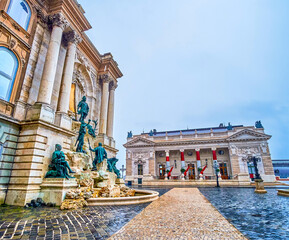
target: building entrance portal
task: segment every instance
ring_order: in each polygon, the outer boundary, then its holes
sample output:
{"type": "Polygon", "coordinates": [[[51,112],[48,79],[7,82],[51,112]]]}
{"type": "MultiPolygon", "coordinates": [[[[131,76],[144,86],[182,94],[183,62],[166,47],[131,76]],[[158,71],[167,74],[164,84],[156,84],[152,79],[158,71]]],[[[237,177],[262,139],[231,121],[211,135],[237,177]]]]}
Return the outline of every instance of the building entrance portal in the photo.
{"type": "Polygon", "coordinates": [[[189,169],[188,171],[189,179],[195,179],[195,165],[194,164],[190,164],[188,165],[189,169]]]}
{"type": "Polygon", "coordinates": [[[227,163],[220,163],[219,165],[221,177],[223,179],[228,179],[228,178],[227,163]]]}
{"type": "Polygon", "coordinates": [[[165,170],[165,165],[159,165],[159,177],[160,179],[164,179],[165,178],[165,174],[166,168],[165,170]]]}

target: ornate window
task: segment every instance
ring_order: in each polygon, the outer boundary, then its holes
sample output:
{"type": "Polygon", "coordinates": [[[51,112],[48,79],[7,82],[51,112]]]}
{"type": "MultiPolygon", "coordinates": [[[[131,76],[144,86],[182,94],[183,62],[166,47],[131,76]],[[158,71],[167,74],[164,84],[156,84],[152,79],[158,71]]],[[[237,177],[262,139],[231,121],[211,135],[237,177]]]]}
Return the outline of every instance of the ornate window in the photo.
{"type": "Polygon", "coordinates": [[[8,49],[4,47],[0,47],[0,98],[9,101],[11,94],[14,81],[18,67],[18,61],[16,57],[13,52],[8,49]]]}
{"type": "Polygon", "coordinates": [[[31,10],[29,6],[25,0],[11,0],[9,5],[7,13],[22,27],[26,30],[27,30],[29,23],[31,15],[31,10]]]}

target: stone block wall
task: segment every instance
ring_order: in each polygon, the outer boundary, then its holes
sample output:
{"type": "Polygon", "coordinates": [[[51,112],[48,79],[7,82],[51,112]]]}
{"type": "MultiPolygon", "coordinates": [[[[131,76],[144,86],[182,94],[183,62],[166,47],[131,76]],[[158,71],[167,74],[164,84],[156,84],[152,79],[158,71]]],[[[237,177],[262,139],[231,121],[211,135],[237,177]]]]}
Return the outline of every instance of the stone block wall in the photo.
{"type": "Polygon", "coordinates": [[[6,204],[23,206],[28,202],[40,196],[41,185],[44,177],[48,169],[48,165],[50,164],[52,154],[55,149],[55,144],[62,144],[64,152],[68,151],[71,143],[70,140],[73,134],[73,133],[47,124],[36,122],[32,122],[23,125],[19,135],[19,140],[17,148],[10,182],[8,190],[6,204]]]}
{"type": "Polygon", "coordinates": [[[0,121],[0,204],[4,203],[9,183],[11,178],[10,178],[13,166],[14,159],[17,146],[17,142],[19,134],[19,126],[10,122],[9,122],[2,119],[0,121]]]}

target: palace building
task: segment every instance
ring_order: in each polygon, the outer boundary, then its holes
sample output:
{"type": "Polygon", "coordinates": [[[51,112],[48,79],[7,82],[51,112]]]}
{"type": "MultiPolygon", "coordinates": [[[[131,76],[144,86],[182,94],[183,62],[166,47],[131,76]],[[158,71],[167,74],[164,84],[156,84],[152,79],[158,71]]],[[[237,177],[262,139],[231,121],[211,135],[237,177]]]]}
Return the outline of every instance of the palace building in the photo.
{"type": "Polygon", "coordinates": [[[76,134],[72,127],[76,115],[78,102],[85,96],[90,109],[87,119],[98,120],[97,142],[102,142],[108,153],[108,157],[114,157],[117,152],[113,135],[114,105],[114,93],[122,74],[111,53],[100,54],[85,33],[91,26],[84,14],[84,10],[76,0],[1,0],[0,5],[0,144],[0,202],[12,205],[22,205],[40,196],[44,176],[47,171],[50,160],[56,144],[61,144],[65,153],[71,149],[73,139],[76,134]]]}
{"type": "Polygon", "coordinates": [[[262,178],[265,182],[274,182],[275,178],[268,142],[271,136],[264,133],[264,129],[260,121],[257,121],[255,126],[245,126],[241,125],[235,126],[230,125],[225,127],[222,123],[219,127],[157,132],[156,130],[138,135],[133,135],[130,131],[128,134],[127,143],[123,145],[126,149],[126,181],[136,184],[157,185],[166,182],[171,185],[173,181],[178,182],[183,181],[200,182],[204,183],[216,178],[216,172],[223,182],[230,182],[233,184],[250,184],[250,180],[254,179],[255,168],[252,163],[247,163],[248,157],[256,156],[260,159],[257,166],[262,178]]]}

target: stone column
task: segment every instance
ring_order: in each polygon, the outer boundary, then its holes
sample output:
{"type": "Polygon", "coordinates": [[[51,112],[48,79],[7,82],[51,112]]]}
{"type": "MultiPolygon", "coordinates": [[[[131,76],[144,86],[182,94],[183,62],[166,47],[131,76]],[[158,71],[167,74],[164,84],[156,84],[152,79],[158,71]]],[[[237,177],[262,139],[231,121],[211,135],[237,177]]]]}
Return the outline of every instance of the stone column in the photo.
{"type": "Polygon", "coordinates": [[[41,119],[50,123],[54,123],[54,111],[50,106],[57,66],[57,65],[62,38],[63,32],[67,25],[67,20],[59,13],[52,16],[50,16],[53,26],[49,44],[47,52],[43,71],[40,85],[38,95],[37,101],[33,107],[27,113],[26,119],[30,120],[34,120],[41,119]]]}
{"type": "Polygon", "coordinates": [[[81,41],[79,36],[75,31],[71,31],[66,34],[65,33],[65,38],[68,43],[67,52],[65,62],[64,70],[62,79],[61,86],[58,103],[56,119],[56,124],[64,128],[71,129],[71,120],[68,116],[69,105],[72,80],[75,60],[76,48],[77,44],[81,41]]]}
{"type": "Polygon", "coordinates": [[[185,169],[185,162],[184,153],[184,149],[180,149],[181,155],[181,168],[184,169],[185,169]]]}
{"type": "Polygon", "coordinates": [[[195,148],[196,154],[197,168],[198,176],[200,180],[203,180],[203,174],[199,173],[202,172],[198,170],[201,169],[201,163],[200,154],[200,150],[198,147],[196,150],[195,148]]]}
{"type": "Polygon", "coordinates": [[[169,150],[165,150],[166,154],[166,167],[165,180],[167,180],[169,176],[168,175],[167,170],[170,170],[170,163],[169,154],[169,150]]]}
{"type": "Polygon", "coordinates": [[[51,17],[51,18],[53,22],[53,26],[52,30],[51,37],[49,44],[43,71],[42,78],[39,91],[37,102],[40,103],[50,104],[53,87],[55,75],[56,73],[57,64],[63,32],[63,31],[67,24],[67,22],[64,17],[60,14],[56,14],[51,17]]]}
{"type": "Polygon", "coordinates": [[[101,105],[100,122],[99,133],[102,134],[106,135],[107,125],[108,108],[109,88],[109,84],[110,80],[108,75],[102,75],[101,78],[103,81],[102,96],[101,101],[101,105]]]}
{"type": "Polygon", "coordinates": [[[117,86],[117,85],[111,82],[111,84],[109,92],[108,112],[107,121],[107,136],[113,138],[113,131],[114,113],[114,96],[115,90],[117,86]]]}

